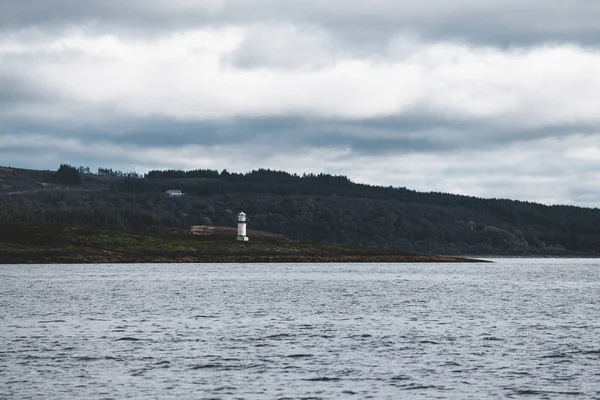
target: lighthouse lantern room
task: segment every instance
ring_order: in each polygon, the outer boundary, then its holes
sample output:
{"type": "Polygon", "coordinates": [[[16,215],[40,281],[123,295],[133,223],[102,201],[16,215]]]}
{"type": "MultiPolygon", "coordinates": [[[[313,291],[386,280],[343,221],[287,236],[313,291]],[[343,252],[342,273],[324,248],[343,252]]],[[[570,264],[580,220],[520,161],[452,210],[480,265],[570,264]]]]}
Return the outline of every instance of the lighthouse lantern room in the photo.
{"type": "Polygon", "coordinates": [[[246,215],[243,211],[238,214],[238,229],[237,240],[240,241],[248,241],[249,239],[246,235],[246,215]]]}

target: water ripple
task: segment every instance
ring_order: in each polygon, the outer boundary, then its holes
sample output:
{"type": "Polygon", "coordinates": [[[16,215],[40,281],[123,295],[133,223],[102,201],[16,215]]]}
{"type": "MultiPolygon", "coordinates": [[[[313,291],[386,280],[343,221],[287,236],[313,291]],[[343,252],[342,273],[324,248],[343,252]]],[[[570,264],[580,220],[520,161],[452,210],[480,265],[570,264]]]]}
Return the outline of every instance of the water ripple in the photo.
{"type": "Polygon", "coordinates": [[[507,259],[485,265],[351,264],[203,265],[193,264],[0,266],[0,398],[92,399],[199,398],[291,399],[372,398],[383,399],[492,398],[599,399],[600,395],[600,350],[597,339],[600,331],[600,263],[595,260],[529,260],[507,259]]]}

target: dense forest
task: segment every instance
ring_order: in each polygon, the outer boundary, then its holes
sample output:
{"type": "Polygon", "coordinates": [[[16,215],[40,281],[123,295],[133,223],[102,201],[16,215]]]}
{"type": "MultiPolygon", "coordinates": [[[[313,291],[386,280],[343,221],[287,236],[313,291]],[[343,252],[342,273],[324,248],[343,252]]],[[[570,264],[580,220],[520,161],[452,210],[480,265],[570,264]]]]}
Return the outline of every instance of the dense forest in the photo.
{"type": "Polygon", "coordinates": [[[534,203],[502,199],[486,199],[443,193],[422,193],[402,187],[385,187],[354,183],[346,177],[323,174],[291,174],[286,172],[261,169],[245,173],[211,170],[182,171],[178,170],[151,171],[144,175],[101,168],[95,173],[86,167],[76,168],[63,163],[57,171],[37,171],[0,167],[0,223],[19,221],[37,221],[107,228],[138,232],[177,228],[182,232],[192,225],[235,226],[237,212],[243,211],[249,215],[249,228],[283,234],[292,240],[349,243],[435,254],[580,255],[600,254],[600,210],[569,206],[548,206],[534,203]],[[181,190],[185,195],[171,198],[166,190],[181,190]]]}

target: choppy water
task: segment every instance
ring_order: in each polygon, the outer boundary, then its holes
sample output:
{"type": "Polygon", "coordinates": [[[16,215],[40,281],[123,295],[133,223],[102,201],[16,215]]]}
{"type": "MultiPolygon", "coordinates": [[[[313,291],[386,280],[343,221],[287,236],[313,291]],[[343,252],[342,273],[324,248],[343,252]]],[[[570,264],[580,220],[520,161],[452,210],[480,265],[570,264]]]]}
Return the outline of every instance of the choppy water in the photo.
{"type": "Polygon", "coordinates": [[[600,260],[505,259],[493,264],[464,265],[446,264],[295,264],[275,265],[205,264],[0,266],[0,399],[141,398],[357,398],[556,398],[600,398],[600,260]]]}

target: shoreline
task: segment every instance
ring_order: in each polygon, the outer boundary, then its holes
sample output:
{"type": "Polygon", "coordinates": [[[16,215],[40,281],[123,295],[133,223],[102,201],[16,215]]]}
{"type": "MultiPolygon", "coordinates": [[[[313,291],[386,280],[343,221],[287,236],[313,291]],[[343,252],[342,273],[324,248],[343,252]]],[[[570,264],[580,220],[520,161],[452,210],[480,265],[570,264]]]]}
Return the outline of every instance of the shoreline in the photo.
{"type": "Polygon", "coordinates": [[[294,242],[278,238],[267,237],[240,243],[230,236],[130,232],[98,229],[80,226],[59,226],[47,224],[9,225],[0,236],[0,264],[89,264],[112,263],[352,263],[367,263],[371,262],[388,263],[481,263],[490,261],[466,257],[418,254],[399,250],[382,249],[353,244],[302,242],[294,242]]]}
{"type": "Polygon", "coordinates": [[[275,254],[247,255],[214,254],[208,255],[173,255],[111,254],[96,255],[88,254],[46,254],[42,252],[35,254],[16,254],[10,255],[6,254],[0,255],[0,264],[120,264],[143,263],[244,263],[248,264],[263,263],[397,263],[488,263],[493,262],[484,259],[480,259],[450,256],[432,256],[416,254],[410,255],[378,254],[363,255],[351,254],[327,255],[304,255],[300,254],[290,255],[275,254]]]}

